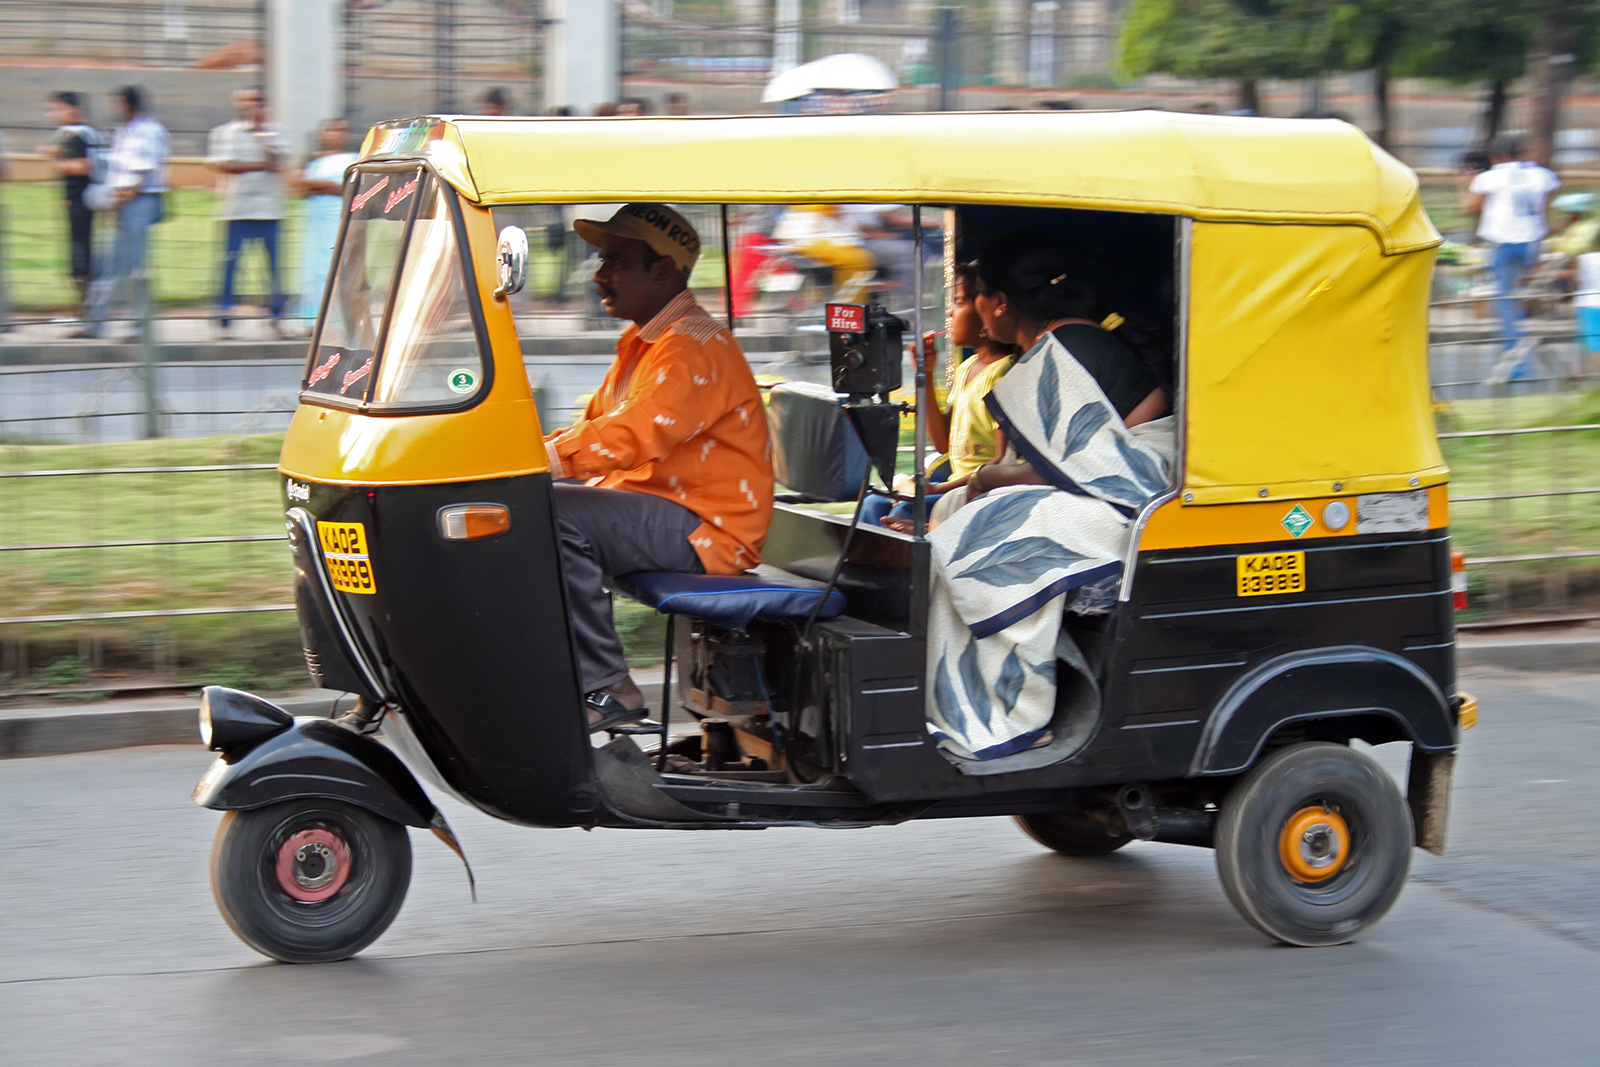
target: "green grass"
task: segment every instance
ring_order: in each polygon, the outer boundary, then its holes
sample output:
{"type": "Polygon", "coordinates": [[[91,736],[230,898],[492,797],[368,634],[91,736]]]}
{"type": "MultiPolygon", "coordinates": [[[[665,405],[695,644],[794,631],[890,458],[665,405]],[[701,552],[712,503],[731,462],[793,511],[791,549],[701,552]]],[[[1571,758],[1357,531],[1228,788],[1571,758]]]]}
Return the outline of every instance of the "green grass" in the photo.
{"type": "MultiPolygon", "coordinates": [[[[1445,458],[1452,470],[1452,498],[1471,495],[1600,486],[1600,430],[1443,441],[1445,458]]],[[[1473,556],[1585,550],[1600,546],[1600,494],[1501,501],[1455,501],[1452,506],[1452,529],[1459,546],[1473,556]]],[[[1439,413],[1440,430],[1472,430],[1600,423],[1600,390],[1572,396],[1542,396],[1454,402],[1439,413]]]]}
{"type": "MultiPolygon", "coordinates": [[[[56,184],[0,184],[0,219],[4,219],[0,240],[9,300],[17,310],[48,311],[69,308],[76,299],[69,279],[65,213],[56,184]]],[[[158,301],[175,306],[203,306],[213,301],[220,287],[223,226],[215,217],[214,195],[208,190],[180,189],[167,194],[167,219],[151,230],[148,263],[158,301]]],[[[302,201],[288,198],[280,242],[280,280],[286,292],[295,293],[299,288],[303,213],[302,201]]],[[[237,284],[240,294],[264,294],[268,288],[264,256],[253,246],[244,255],[237,284]]],[[[109,239],[112,223],[103,215],[96,218],[96,240],[109,239]]]]}
{"type": "MultiPolygon", "coordinates": [[[[0,553],[0,617],[285,604],[292,602],[292,564],[283,533],[282,504],[276,471],[174,472],[0,479],[0,544],[31,545],[266,534],[274,539],[255,543],[60,549],[0,553]]],[[[250,688],[306,684],[293,612],[7,626],[2,637],[31,643],[29,687],[89,684],[91,680],[79,652],[80,642],[100,642],[110,666],[101,676],[144,669],[160,654],[184,681],[232,682],[250,688]]],[[[95,445],[0,445],[0,472],[276,463],[282,435],[251,435],[95,445]]],[[[659,615],[619,599],[616,622],[632,663],[658,663],[664,630],[659,615]]]]}

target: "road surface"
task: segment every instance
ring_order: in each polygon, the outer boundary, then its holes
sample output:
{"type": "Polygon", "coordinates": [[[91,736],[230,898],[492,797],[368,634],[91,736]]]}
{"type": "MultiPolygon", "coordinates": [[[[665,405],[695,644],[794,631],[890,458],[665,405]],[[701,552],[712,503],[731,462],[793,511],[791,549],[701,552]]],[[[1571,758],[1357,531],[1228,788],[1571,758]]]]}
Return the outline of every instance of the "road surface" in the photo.
{"type": "MultiPolygon", "coordinates": [[[[44,1064],[1038,1064],[1592,1064],[1600,961],[1600,844],[1581,819],[1600,802],[1600,676],[1478,673],[1465,680],[1483,703],[1459,767],[1451,854],[1441,859],[1417,853],[1411,884],[1388,919],[1353,945],[1312,951],[1272,945],[1235,915],[1221,893],[1210,852],[1139,842],[1104,860],[1068,860],[1043,852],[1005,820],[962,820],[863,830],[700,833],[516,829],[445,802],[479,877],[480,902],[472,905],[458,861],[429,836],[413,833],[417,869],[410,897],[391,931],[357,960],[300,968],[266,962],[235,940],[216,914],[207,889],[207,849],[218,815],[193,807],[186,795],[209,760],[197,747],[144,749],[0,762],[0,1064],[44,1064]]],[[[1378,755],[1398,772],[1405,749],[1387,745],[1378,755]]]]}

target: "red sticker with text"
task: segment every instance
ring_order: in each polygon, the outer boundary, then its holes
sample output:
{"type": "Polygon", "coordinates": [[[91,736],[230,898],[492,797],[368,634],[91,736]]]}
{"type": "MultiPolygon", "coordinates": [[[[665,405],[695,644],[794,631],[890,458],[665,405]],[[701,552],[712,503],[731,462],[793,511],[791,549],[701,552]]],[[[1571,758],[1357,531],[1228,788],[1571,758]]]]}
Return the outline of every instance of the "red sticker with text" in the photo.
{"type": "Polygon", "coordinates": [[[827,330],[835,332],[858,333],[865,333],[865,308],[861,305],[828,303],[826,307],[827,330]]]}

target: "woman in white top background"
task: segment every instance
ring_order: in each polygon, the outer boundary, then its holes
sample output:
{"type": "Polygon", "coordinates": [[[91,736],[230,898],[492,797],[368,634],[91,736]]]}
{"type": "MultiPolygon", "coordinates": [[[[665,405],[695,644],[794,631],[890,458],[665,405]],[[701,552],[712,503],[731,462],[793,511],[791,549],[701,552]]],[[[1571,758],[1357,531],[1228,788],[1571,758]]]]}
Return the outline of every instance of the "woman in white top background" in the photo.
{"type": "Polygon", "coordinates": [[[348,150],[350,131],[345,118],[332,118],[322,122],[317,131],[317,151],[303,170],[298,183],[298,190],[306,202],[305,229],[298,315],[310,325],[314,321],[319,309],[336,239],[342,203],[342,186],[344,171],[357,160],[357,154],[348,150]]]}

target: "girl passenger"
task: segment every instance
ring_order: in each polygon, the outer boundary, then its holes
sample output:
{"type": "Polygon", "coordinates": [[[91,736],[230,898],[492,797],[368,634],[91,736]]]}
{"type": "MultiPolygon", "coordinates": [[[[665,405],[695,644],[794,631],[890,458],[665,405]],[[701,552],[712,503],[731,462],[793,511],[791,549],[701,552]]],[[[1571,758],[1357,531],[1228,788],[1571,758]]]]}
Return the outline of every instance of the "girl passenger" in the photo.
{"type": "MultiPolygon", "coordinates": [[[[953,367],[947,385],[947,409],[934,405],[927,414],[927,430],[934,447],[944,454],[944,461],[935,467],[948,467],[947,477],[928,498],[929,507],[942,494],[964,485],[977,469],[1005,454],[1005,438],[983,399],[1009,368],[1021,350],[1016,344],[1003,342],[992,335],[978,315],[974,302],[979,290],[979,269],[976,263],[965,263],[955,267],[950,337],[951,350],[972,349],[975,353],[953,367]]],[[[911,516],[910,503],[901,502],[890,509],[890,498],[873,496],[864,504],[863,521],[909,532],[911,516]]],[[[922,369],[931,373],[936,357],[933,334],[925,336],[921,355],[922,369]]]]}

